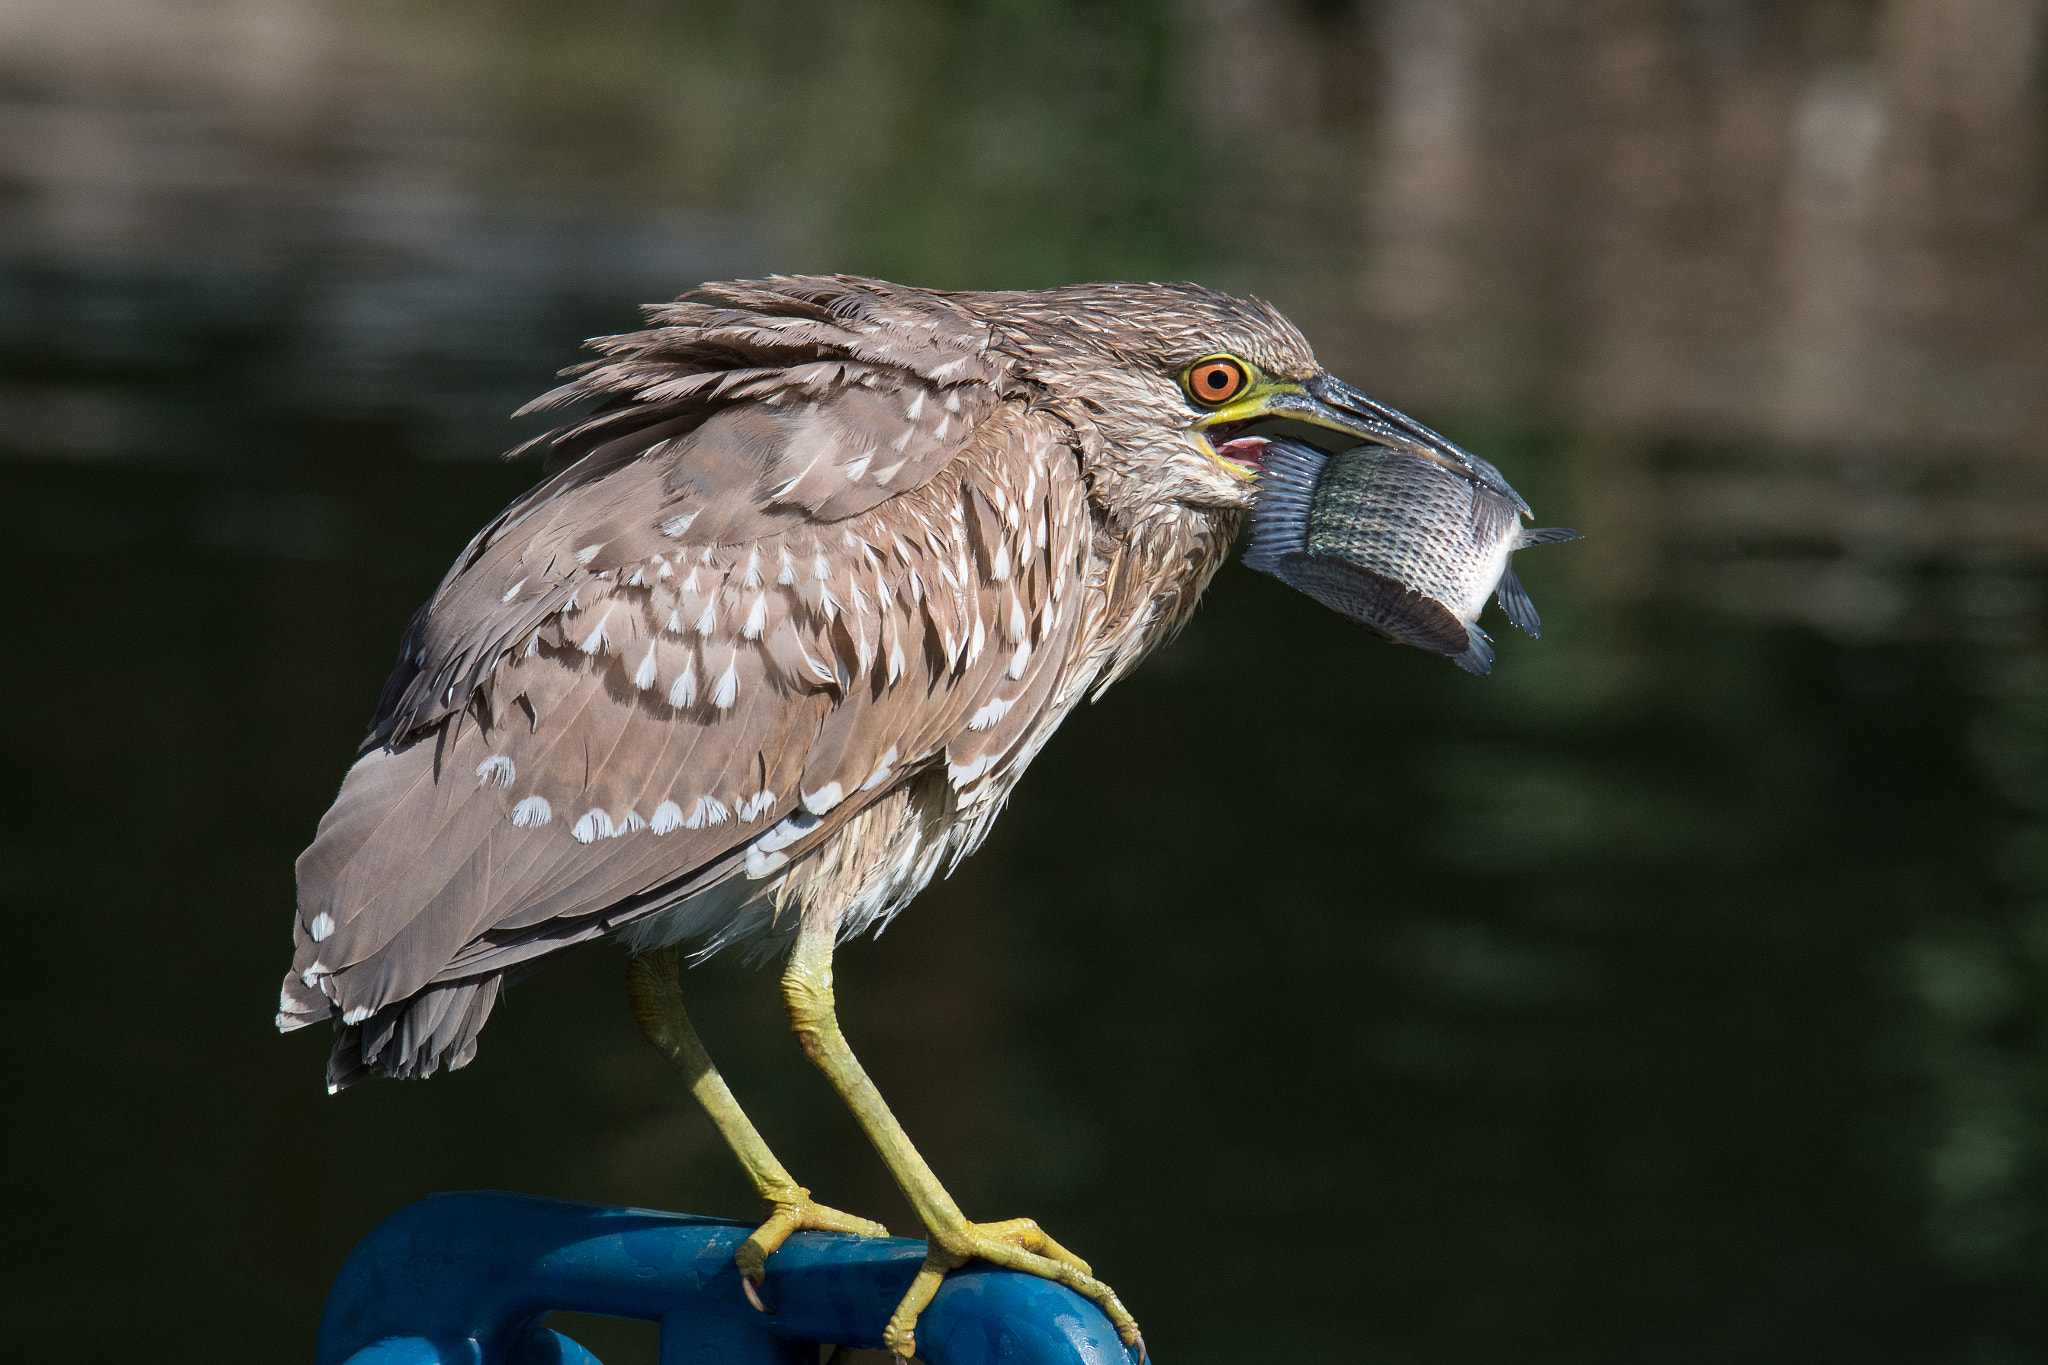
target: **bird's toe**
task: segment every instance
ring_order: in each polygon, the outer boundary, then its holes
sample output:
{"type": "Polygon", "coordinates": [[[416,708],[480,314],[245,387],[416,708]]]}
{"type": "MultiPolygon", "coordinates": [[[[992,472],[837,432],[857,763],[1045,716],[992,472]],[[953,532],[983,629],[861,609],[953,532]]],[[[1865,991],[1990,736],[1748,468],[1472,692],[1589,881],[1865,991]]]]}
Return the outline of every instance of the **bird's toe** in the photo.
{"type": "Polygon", "coordinates": [[[936,1293],[946,1273],[976,1259],[1060,1283],[1096,1304],[1107,1315],[1123,1343],[1143,1365],[1145,1345],[1137,1324],[1110,1287],[1094,1277],[1089,1264],[1059,1244],[1032,1219],[1023,1218],[985,1224],[967,1224],[933,1231],[925,1264],[893,1314],[884,1335],[884,1347],[906,1360],[914,1354],[916,1321],[936,1293]]]}
{"type": "Polygon", "coordinates": [[[770,1311],[756,1289],[765,1279],[767,1260],[797,1231],[825,1231],[872,1237],[888,1237],[888,1230],[882,1223],[828,1207],[812,1199],[807,1188],[794,1187],[769,1193],[767,1197],[772,1207],[768,1218],[744,1241],[733,1259],[741,1275],[742,1289],[752,1306],[765,1313],[770,1311]]]}

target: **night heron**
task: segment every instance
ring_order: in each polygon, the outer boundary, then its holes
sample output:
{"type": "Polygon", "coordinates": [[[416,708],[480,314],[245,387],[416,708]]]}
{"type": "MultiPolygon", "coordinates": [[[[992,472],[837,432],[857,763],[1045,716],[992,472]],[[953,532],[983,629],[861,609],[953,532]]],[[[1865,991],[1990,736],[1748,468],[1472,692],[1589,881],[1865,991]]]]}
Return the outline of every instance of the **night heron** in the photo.
{"type": "Polygon", "coordinates": [[[777,1161],[712,1066],[680,1003],[676,947],[787,952],[782,991],[800,1044],[847,1102],[929,1232],[929,1259],[888,1325],[886,1345],[909,1357],[917,1318],[946,1271],[976,1258],[1061,1281],[1099,1304],[1132,1346],[1139,1330],[1111,1290],[1032,1222],[971,1223],[921,1158],[844,1040],[834,1016],[834,943],[882,924],[979,843],[1030,760],[1078,700],[1103,690],[1182,626],[1252,507],[1262,423],[1281,419],[1463,465],[1457,449],[1322,372],[1297,330],[1273,308],[1191,285],[1099,284],[1031,292],[945,293],[856,278],[781,278],[710,286],[650,311],[651,330],[594,341],[599,355],[534,408],[596,398],[595,411],[551,433],[545,479],[475,537],[408,629],[363,749],[298,867],[297,953],[282,990],[280,1029],[340,1016],[327,1076],[336,1090],[369,1073],[415,1077],[467,1064],[501,986],[572,943],[615,935],[636,952],[628,978],[641,1027],[675,1060],[771,1210],[738,1258],[751,1295],[767,1257],[798,1228],[883,1233],[881,1226],[816,1204],[777,1161]]]}

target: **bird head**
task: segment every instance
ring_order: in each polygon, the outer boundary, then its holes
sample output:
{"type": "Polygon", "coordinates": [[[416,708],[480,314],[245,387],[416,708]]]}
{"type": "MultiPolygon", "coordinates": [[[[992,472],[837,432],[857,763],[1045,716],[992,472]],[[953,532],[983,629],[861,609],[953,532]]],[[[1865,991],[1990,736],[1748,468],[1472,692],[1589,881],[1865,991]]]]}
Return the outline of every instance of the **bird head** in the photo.
{"type": "Polygon", "coordinates": [[[1301,332],[1271,305],[1188,284],[1099,283],[1038,291],[957,296],[979,305],[1027,380],[1037,381],[1070,421],[1099,435],[1099,448],[1087,453],[1099,496],[1131,505],[1174,503],[1192,507],[1246,510],[1253,504],[1267,437],[1284,434],[1332,450],[1367,442],[1406,450],[1482,482],[1493,472],[1450,442],[1321,369],[1301,332]]]}

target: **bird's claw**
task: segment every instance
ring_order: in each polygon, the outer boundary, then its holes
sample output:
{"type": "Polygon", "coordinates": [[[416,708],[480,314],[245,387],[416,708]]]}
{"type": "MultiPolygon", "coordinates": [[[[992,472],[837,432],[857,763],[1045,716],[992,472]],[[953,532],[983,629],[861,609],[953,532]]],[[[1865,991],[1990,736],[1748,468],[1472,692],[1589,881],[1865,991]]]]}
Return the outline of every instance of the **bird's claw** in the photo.
{"type": "Polygon", "coordinates": [[[1126,1347],[1136,1351],[1138,1365],[1143,1365],[1146,1353],[1137,1324],[1109,1286],[1094,1278],[1089,1264],[1060,1245],[1029,1218],[994,1223],[971,1224],[932,1233],[925,1262],[884,1329],[884,1347],[904,1362],[914,1357],[916,1321],[937,1292],[947,1272],[975,1259],[1059,1282],[1096,1304],[1111,1321],[1126,1347]]]}
{"type": "Polygon", "coordinates": [[[840,1232],[873,1237],[888,1237],[888,1229],[879,1222],[836,1210],[812,1200],[806,1188],[793,1186],[768,1192],[764,1196],[771,1206],[770,1215],[746,1240],[734,1255],[743,1291],[750,1304],[761,1313],[771,1313],[757,1290],[765,1279],[767,1261],[794,1232],[806,1230],[840,1232]]]}

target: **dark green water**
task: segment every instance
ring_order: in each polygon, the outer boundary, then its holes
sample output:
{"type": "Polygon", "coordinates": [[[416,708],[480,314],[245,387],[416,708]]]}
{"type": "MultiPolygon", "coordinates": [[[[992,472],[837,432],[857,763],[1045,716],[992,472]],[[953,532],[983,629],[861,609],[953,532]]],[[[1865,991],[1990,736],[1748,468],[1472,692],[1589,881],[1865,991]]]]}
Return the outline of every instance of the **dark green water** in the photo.
{"type": "MultiPolygon", "coordinates": [[[[1059,733],[980,855],[840,965],[848,1032],[926,1153],[976,1217],[1036,1216],[1120,1289],[1161,1360],[2017,1362],[2048,1359],[2048,650],[2041,626],[2048,490],[2032,359],[2047,354],[2040,169],[2039,18],[1991,17],[1936,44],[1909,5],[1697,5],[1587,17],[1504,4],[631,8],[602,18],[536,4],[185,10],[139,2],[118,13],[19,20],[1,70],[0,561],[12,590],[4,808],[12,1337],[25,1360],[302,1358],[339,1260],[384,1215],[433,1190],[487,1186],[746,1217],[745,1186],[625,1013],[616,951],[579,951],[509,994],[465,1072],[323,1094],[324,1037],[271,1032],[299,852],[340,780],[408,617],[470,534],[534,475],[487,458],[525,433],[502,416],[640,302],[735,273],[839,268],[962,287],[1185,275],[1270,296],[1302,321],[1334,369],[1482,452],[1583,543],[1523,557],[1546,638],[1506,638],[1490,681],[1370,640],[1275,581],[1227,568],[1187,635],[1059,733]],[[2005,52],[1966,98],[1943,73],[2005,52]]],[[[786,1161],[823,1198],[916,1234],[910,1212],[782,1028],[772,975],[717,961],[687,981],[710,1045],[786,1161]]],[[[653,1358],[645,1333],[586,1322],[573,1329],[613,1365],[653,1358]]]]}

